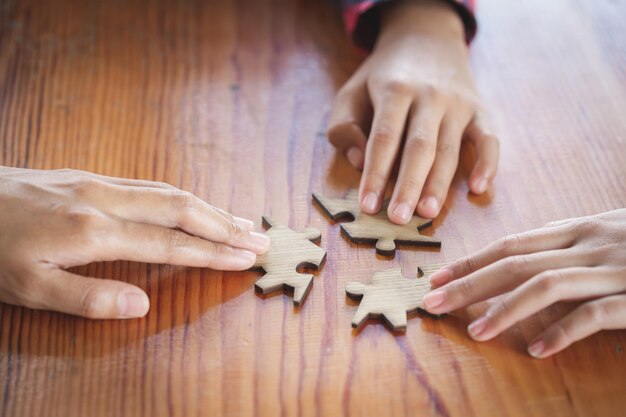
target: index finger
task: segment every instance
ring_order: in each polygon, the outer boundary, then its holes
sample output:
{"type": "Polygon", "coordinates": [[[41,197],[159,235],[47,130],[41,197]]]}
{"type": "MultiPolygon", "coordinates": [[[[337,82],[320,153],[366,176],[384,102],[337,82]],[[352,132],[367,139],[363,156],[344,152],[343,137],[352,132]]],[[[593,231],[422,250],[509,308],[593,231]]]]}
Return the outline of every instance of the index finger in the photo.
{"type": "Polygon", "coordinates": [[[380,209],[382,200],[400,145],[411,100],[408,96],[390,94],[376,103],[374,117],[371,132],[367,143],[363,173],[361,180],[359,193],[361,209],[366,213],[371,214],[377,213],[380,209]]]}
{"type": "Polygon", "coordinates": [[[169,190],[165,189],[120,186],[111,184],[103,190],[100,198],[104,199],[105,211],[109,214],[134,222],[144,223],[173,228],[179,228],[190,234],[212,242],[221,243],[237,248],[250,250],[257,254],[265,252],[269,246],[269,238],[265,235],[250,231],[251,222],[245,219],[237,218],[228,213],[209,204],[192,194],[178,189],[169,190]]]}
{"type": "Polygon", "coordinates": [[[474,254],[457,260],[433,274],[430,278],[431,286],[438,287],[470,274],[506,257],[529,254],[543,251],[561,249],[568,247],[573,243],[575,236],[572,229],[566,226],[560,226],[551,228],[541,228],[517,234],[508,235],[491,244],[474,254]]]}

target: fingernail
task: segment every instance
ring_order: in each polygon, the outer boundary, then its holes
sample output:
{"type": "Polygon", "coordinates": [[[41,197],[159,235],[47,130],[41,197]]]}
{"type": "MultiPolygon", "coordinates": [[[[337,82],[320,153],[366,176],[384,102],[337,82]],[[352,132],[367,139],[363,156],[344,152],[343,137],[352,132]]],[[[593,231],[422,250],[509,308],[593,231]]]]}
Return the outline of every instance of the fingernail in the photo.
{"type": "Polygon", "coordinates": [[[378,209],[378,197],[376,193],[372,192],[368,192],[364,197],[362,201],[362,208],[367,212],[371,214],[375,213],[378,209]]]}
{"type": "Polygon", "coordinates": [[[255,223],[251,220],[239,217],[234,216],[233,218],[235,222],[236,223],[243,228],[247,229],[248,230],[253,228],[255,223]]]}
{"type": "Polygon", "coordinates": [[[394,215],[398,217],[401,221],[405,223],[408,222],[411,216],[412,212],[411,208],[408,203],[404,202],[397,204],[393,212],[394,215]]]}
{"type": "Polygon", "coordinates": [[[262,253],[266,252],[270,245],[270,239],[267,235],[255,232],[250,232],[250,237],[251,249],[256,253],[262,253]]]}
{"type": "Polygon", "coordinates": [[[485,192],[487,188],[488,184],[488,180],[485,178],[483,178],[476,182],[475,186],[476,192],[480,194],[485,192]]]}
{"type": "Polygon", "coordinates": [[[430,276],[430,282],[431,286],[438,287],[446,283],[451,280],[452,276],[452,271],[448,268],[444,268],[437,271],[430,276]]]}
{"type": "Polygon", "coordinates": [[[118,302],[120,310],[120,318],[132,318],[143,317],[148,312],[149,306],[149,301],[147,297],[144,293],[130,292],[119,295],[118,302]]]}
{"type": "Polygon", "coordinates": [[[359,147],[354,146],[350,148],[349,148],[347,152],[346,153],[346,157],[352,166],[358,169],[360,169],[363,163],[362,158],[363,160],[363,153],[359,147]]]}
{"type": "Polygon", "coordinates": [[[543,341],[544,340],[539,339],[531,344],[528,348],[528,353],[532,356],[536,358],[541,358],[543,353],[545,350],[545,345],[543,341]]]}
{"type": "Polygon", "coordinates": [[[439,205],[438,201],[435,197],[431,196],[430,196],[420,202],[420,204],[427,217],[433,218],[437,216],[439,209],[439,205]]]}
{"type": "Polygon", "coordinates": [[[476,339],[485,329],[487,325],[487,321],[486,317],[482,317],[472,323],[468,326],[468,332],[470,336],[474,339],[476,339]]]}
{"type": "Polygon", "coordinates": [[[435,308],[441,305],[444,301],[445,295],[444,291],[434,291],[426,294],[423,298],[423,303],[424,307],[428,310],[435,308]]]}

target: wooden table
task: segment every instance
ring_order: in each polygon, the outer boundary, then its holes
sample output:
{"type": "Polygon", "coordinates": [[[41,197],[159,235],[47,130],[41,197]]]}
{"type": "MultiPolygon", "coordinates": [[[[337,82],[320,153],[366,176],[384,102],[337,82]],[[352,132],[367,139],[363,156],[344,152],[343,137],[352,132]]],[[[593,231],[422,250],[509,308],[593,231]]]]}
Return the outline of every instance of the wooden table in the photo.
{"type": "Polygon", "coordinates": [[[494,186],[485,197],[469,196],[466,182],[472,153],[466,152],[444,210],[428,234],[443,239],[442,250],[403,250],[392,260],[376,258],[374,247],[350,244],[310,201],[313,190],[335,197],[358,183],[359,175],[331,148],[324,135],[334,92],[361,61],[342,31],[340,18],[325,1],[110,0],[94,1],[7,0],[0,2],[0,164],[8,166],[51,169],[69,167],[111,175],[171,182],[239,215],[257,220],[265,213],[296,228],[311,226],[321,229],[328,259],[302,309],[297,310],[287,296],[260,297],[252,290],[257,272],[236,273],[120,262],[80,267],[80,273],[128,281],[147,290],[153,307],[143,320],[99,321],[0,305],[0,416],[329,416],[340,415],[389,416],[618,416],[626,405],[626,331],[596,334],[548,360],[534,360],[525,353],[526,343],[564,310],[556,307],[520,324],[490,343],[476,343],[467,337],[465,327],[484,305],[438,320],[420,316],[410,319],[406,335],[394,335],[377,322],[355,334],[349,324],[357,305],[344,296],[348,280],[368,281],[375,270],[401,266],[407,275],[419,265],[450,260],[476,250],[503,235],[538,226],[555,219],[595,213],[626,206],[626,37],[623,24],[626,5],[619,1],[517,1],[481,0],[478,15],[482,29],[472,48],[472,60],[479,86],[502,144],[501,167],[494,186]]]}

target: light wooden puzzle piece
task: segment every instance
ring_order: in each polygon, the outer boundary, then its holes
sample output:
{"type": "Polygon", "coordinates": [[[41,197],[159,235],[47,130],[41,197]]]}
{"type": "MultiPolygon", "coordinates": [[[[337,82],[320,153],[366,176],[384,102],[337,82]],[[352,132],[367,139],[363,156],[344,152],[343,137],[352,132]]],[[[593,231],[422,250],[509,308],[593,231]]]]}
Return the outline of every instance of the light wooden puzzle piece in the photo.
{"type": "Polygon", "coordinates": [[[311,228],[300,232],[295,231],[264,216],[263,223],[268,229],[266,233],[270,238],[271,242],[269,250],[265,254],[258,256],[255,264],[251,269],[262,269],[267,273],[255,283],[255,289],[263,294],[274,292],[286,288],[293,289],[293,303],[297,306],[303,303],[312,286],[313,274],[302,274],[297,272],[298,268],[305,266],[319,268],[326,258],[326,251],[313,243],[320,240],[321,234],[319,230],[311,228]]]}
{"type": "Polygon", "coordinates": [[[345,197],[341,199],[334,199],[326,198],[317,194],[313,194],[314,199],[334,221],[350,215],[354,218],[353,222],[340,224],[342,230],[353,242],[376,242],[377,252],[384,255],[393,255],[396,248],[396,243],[403,244],[441,247],[441,241],[431,237],[421,235],[419,231],[432,224],[432,220],[413,215],[409,223],[402,225],[392,223],[387,217],[386,211],[389,202],[385,201],[380,212],[374,215],[362,213],[359,207],[358,190],[352,189],[347,192],[345,197]]]}
{"type": "Polygon", "coordinates": [[[349,282],[346,287],[346,294],[352,298],[361,299],[358,309],[352,321],[352,327],[359,329],[365,324],[368,318],[382,318],[387,325],[394,331],[405,331],[407,324],[407,313],[413,313],[422,307],[422,298],[431,288],[428,277],[444,264],[417,270],[419,274],[423,270],[423,276],[418,278],[407,278],[402,275],[401,268],[380,271],[375,273],[370,284],[365,284],[358,282],[349,282]]]}

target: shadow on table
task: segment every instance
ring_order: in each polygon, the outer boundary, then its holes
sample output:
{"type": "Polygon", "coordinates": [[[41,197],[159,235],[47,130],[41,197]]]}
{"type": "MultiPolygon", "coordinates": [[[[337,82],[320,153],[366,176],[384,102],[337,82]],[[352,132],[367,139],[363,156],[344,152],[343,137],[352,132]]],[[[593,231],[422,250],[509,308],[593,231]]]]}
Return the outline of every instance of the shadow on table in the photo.
{"type": "Polygon", "coordinates": [[[96,263],[71,269],[75,273],[105,279],[119,279],[142,288],[147,292],[151,303],[150,312],[144,318],[124,320],[95,320],[54,312],[34,310],[0,303],[0,354],[65,357],[101,357],[126,348],[143,349],[153,336],[163,333],[170,339],[179,327],[186,333],[190,325],[201,319],[202,331],[220,327],[221,309],[242,294],[251,290],[254,282],[260,275],[256,272],[223,272],[207,269],[145,264],[119,261],[118,262],[96,263]]]}
{"type": "Polygon", "coordinates": [[[538,314],[520,322],[490,341],[484,342],[473,341],[467,333],[467,327],[471,321],[479,316],[476,312],[483,311],[484,305],[478,305],[470,311],[464,310],[443,317],[439,320],[429,320],[422,317],[420,328],[425,332],[439,335],[454,345],[459,345],[485,360],[492,367],[500,373],[514,379],[520,366],[530,367],[535,372],[540,373],[554,371],[555,368],[566,369],[570,373],[584,376],[594,372],[601,358],[610,362],[612,356],[616,359],[623,356],[623,352],[626,345],[626,331],[606,331],[600,332],[574,344],[565,350],[545,359],[535,359],[527,353],[527,345],[551,324],[565,316],[580,304],[574,302],[556,304],[538,314]],[[596,353],[590,357],[590,352],[596,353]],[[511,366],[513,360],[516,366],[511,366]]]}

